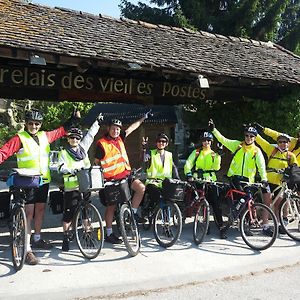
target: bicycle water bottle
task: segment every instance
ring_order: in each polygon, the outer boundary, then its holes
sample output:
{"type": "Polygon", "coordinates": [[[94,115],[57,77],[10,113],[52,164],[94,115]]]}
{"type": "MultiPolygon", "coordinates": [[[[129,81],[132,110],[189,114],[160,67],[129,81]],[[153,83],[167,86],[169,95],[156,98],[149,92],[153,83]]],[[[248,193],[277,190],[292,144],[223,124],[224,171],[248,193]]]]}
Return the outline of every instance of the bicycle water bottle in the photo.
{"type": "Polygon", "coordinates": [[[243,198],[241,198],[237,204],[236,206],[236,210],[239,211],[243,206],[245,202],[245,199],[243,198]]]}

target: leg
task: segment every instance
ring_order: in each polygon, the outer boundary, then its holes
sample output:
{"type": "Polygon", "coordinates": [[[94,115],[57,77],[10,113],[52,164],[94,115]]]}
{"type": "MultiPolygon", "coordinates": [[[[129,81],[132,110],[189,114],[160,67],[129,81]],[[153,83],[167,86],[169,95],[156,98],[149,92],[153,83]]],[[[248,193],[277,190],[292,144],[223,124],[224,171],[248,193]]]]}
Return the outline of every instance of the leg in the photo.
{"type": "Polygon", "coordinates": [[[105,241],[109,243],[115,244],[119,244],[122,243],[122,240],[117,237],[113,232],[112,229],[112,225],[115,211],[116,205],[111,205],[106,207],[105,214],[106,232],[106,236],[105,241]]]}
{"type": "Polygon", "coordinates": [[[137,209],[139,206],[143,198],[145,190],[145,186],[140,180],[136,179],[131,183],[131,189],[134,191],[134,195],[132,201],[132,207],[137,209]]]}

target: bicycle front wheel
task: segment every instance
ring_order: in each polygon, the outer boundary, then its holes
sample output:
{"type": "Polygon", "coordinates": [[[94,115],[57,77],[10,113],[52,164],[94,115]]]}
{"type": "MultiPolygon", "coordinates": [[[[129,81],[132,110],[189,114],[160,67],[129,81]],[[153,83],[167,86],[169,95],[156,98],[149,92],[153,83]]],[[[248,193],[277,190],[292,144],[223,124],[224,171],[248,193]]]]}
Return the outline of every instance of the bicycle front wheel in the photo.
{"type": "Polygon", "coordinates": [[[241,235],[245,243],[251,248],[255,250],[264,250],[272,246],[276,239],[278,232],[278,225],[277,220],[275,215],[271,209],[265,205],[260,203],[253,203],[250,208],[245,210],[242,214],[239,225],[240,229],[241,235]],[[268,230],[263,229],[263,223],[267,220],[268,222],[268,230]]]}
{"type": "Polygon", "coordinates": [[[138,227],[134,218],[132,211],[127,203],[125,203],[121,206],[119,218],[120,216],[120,224],[121,234],[126,248],[128,252],[131,256],[136,256],[139,252],[141,244],[141,242],[138,227]]]}
{"type": "Polygon", "coordinates": [[[159,245],[165,248],[170,247],[176,243],[181,234],[182,228],[182,215],[180,210],[177,204],[172,202],[167,202],[157,209],[155,214],[154,221],[154,234],[155,238],[159,245]]]}
{"type": "Polygon", "coordinates": [[[300,241],[300,197],[296,195],[292,195],[291,197],[284,199],[280,205],[279,209],[280,221],[281,226],[283,227],[286,232],[288,236],[297,241],[300,241]]]}
{"type": "Polygon", "coordinates": [[[89,203],[85,203],[84,205],[80,206],[76,213],[75,218],[75,236],[78,247],[80,251],[85,258],[91,259],[96,258],[99,254],[103,246],[104,235],[103,228],[102,219],[100,214],[98,210],[93,204],[89,203]]]}
{"type": "Polygon", "coordinates": [[[27,235],[27,226],[26,215],[23,207],[17,207],[13,210],[12,215],[11,240],[11,249],[12,259],[13,265],[16,271],[17,271],[21,270],[24,264],[25,259],[26,255],[27,235]]]}
{"type": "Polygon", "coordinates": [[[200,202],[198,207],[195,213],[193,231],[193,238],[196,245],[199,245],[203,240],[207,232],[209,225],[209,218],[210,214],[209,209],[209,205],[206,199],[202,199],[200,202]]]}

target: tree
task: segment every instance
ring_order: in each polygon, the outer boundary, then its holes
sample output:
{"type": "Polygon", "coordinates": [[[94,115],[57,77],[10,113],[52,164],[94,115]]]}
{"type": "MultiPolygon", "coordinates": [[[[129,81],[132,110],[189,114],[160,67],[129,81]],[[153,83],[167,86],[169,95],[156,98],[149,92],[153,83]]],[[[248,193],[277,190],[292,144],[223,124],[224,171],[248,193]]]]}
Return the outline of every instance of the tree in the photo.
{"type": "Polygon", "coordinates": [[[149,4],[158,6],[154,7],[139,2],[138,5],[131,4],[129,0],[121,0],[120,8],[122,16],[136,20],[141,20],[152,23],[175,26],[193,28],[199,30],[226,35],[240,36],[242,37],[265,41],[272,41],[277,43],[292,51],[299,52],[300,36],[300,0],[192,0],[149,0],[149,4]]]}

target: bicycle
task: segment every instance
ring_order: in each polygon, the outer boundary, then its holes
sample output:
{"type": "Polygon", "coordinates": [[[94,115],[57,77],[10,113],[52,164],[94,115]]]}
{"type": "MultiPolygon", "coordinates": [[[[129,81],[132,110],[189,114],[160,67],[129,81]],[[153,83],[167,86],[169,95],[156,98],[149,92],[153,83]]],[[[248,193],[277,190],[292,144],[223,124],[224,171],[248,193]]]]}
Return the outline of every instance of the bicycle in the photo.
{"type": "Polygon", "coordinates": [[[281,169],[277,170],[272,168],[272,171],[283,175],[282,181],[280,185],[274,189],[273,194],[272,192],[274,198],[271,205],[273,209],[275,205],[281,198],[282,200],[279,206],[279,222],[283,229],[289,237],[297,241],[300,241],[300,197],[298,193],[293,190],[294,186],[290,187],[289,183],[290,177],[288,173],[287,174],[287,169],[281,169]],[[274,197],[275,193],[277,195],[274,197]]]}
{"type": "MultiPolygon", "coordinates": [[[[128,178],[120,180],[116,180],[106,181],[104,184],[104,196],[106,204],[113,205],[111,204],[116,204],[116,209],[115,213],[118,226],[127,251],[132,257],[136,256],[139,253],[141,245],[141,240],[137,224],[134,215],[131,202],[132,197],[130,188],[128,182],[128,178]]],[[[134,177],[139,170],[137,170],[132,172],[131,176],[134,177]]],[[[101,194],[100,197],[101,200],[101,194]]]]}
{"type": "Polygon", "coordinates": [[[216,184],[225,194],[223,201],[223,210],[224,208],[224,203],[227,207],[227,211],[225,214],[226,221],[225,222],[224,228],[227,229],[237,222],[242,239],[249,247],[255,250],[264,250],[272,246],[276,239],[278,232],[278,224],[277,219],[273,211],[267,206],[258,202],[255,196],[257,191],[262,188],[262,183],[252,183],[239,181],[243,188],[243,190],[239,190],[230,184],[221,182],[214,182],[210,184],[216,184]],[[266,219],[268,222],[268,226],[273,227],[272,235],[268,236],[264,231],[264,225],[266,219]],[[239,209],[235,208],[240,205],[239,209]]]}
{"type": "MultiPolygon", "coordinates": [[[[166,248],[173,246],[176,243],[180,236],[182,231],[182,215],[179,206],[175,203],[179,199],[173,194],[167,193],[165,188],[165,194],[163,188],[159,194],[159,198],[154,201],[151,201],[147,192],[147,186],[146,191],[141,207],[143,217],[148,219],[148,224],[143,226],[146,229],[150,229],[153,223],[154,236],[158,244],[163,247],[166,248]]],[[[155,183],[159,183],[163,182],[163,179],[147,178],[155,183]]],[[[175,185],[184,183],[179,180],[174,180],[172,180],[175,185]]],[[[178,198],[183,197],[183,191],[181,190],[178,192],[181,193],[178,198]]]]}
{"type": "Polygon", "coordinates": [[[193,238],[196,245],[199,245],[203,240],[208,231],[210,214],[210,209],[209,204],[205,196],[205,186],[210,182],[199,180],[195,180],[193,181],[185,183],[185,192],[183,205],[181,209],[183,213],[183,219],[194,216],[193,229],[193,238]]]}
{"type": "Polygon", "coordinates": [[[27,229],[27,220],[25,210],[26,196],[27,198],[26,188],[38,188],[40,184],[41,180],[40,174],[32,170],[22,169],[14,169],[10,175],[1,175],[0,180],[8,183],[9,187],[9,192],[11,196],[10,207],[10,213],[8,223],[10,234],[10,246],[12,258],[13,265],[15,270],[18,271],[22,269],[24,264],[27,252],[26,251],[27,244],[28,240],[27,229]]]}

